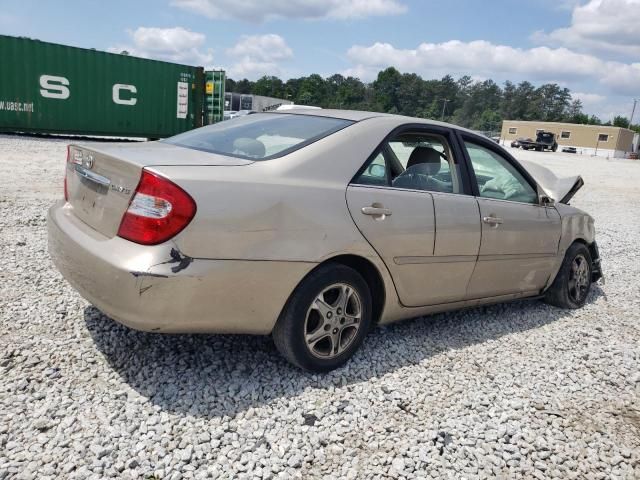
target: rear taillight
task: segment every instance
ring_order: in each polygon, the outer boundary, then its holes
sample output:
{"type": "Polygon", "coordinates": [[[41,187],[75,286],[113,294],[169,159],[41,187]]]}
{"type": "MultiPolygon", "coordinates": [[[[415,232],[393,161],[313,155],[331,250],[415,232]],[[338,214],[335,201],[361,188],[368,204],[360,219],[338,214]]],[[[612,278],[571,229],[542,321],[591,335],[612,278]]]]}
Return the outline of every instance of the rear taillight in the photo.
{"type": "Polygon", "coordinates": [[[67,180],[68,169],[70,161],[70,145],[67,145],[67,157],[65,166],[64,187],[64,195],[65,201],[68,201],[69,197],[68,193],[67,180]]]}
{"type": "Polygon", "coordinates": [[[191,196],[178,186],[164,177],[143,170],[139,184],[119,227],[118,236],[139,244],[152,245],[161,243],[173,237],[185,228],[196,214],[196,205],[191,196]]]}

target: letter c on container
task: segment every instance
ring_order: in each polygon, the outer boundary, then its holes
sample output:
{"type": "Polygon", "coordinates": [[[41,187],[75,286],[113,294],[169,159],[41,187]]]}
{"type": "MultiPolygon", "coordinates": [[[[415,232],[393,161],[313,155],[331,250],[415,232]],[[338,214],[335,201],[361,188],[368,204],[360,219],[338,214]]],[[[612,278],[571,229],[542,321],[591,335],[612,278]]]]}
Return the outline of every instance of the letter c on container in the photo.
{"type": "Polygon", "coordinates": [[[128,91],[133,94],[137,93],[137,89],[134,85],[120,84],[114,84],[112,90],[112,98],[114,103],[122,105],[129,105],[131,106],[137,104],[137,98],[132,96],[130,98],[126,99],[121,98],[120,94],[122,90],[128,91]]]}

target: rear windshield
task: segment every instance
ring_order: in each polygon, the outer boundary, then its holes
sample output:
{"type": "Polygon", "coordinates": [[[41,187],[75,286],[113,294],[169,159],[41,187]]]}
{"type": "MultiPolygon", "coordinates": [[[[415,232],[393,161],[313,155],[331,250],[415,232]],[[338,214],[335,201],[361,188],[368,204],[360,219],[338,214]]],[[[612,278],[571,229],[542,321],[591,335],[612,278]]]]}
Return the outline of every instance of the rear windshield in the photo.
{"type": "Polygon", "coordinates": [[[236,118],[183,133],[163,140],[164,142],[188,148],[253,160],[266,160],[283,156],[355,123],[348,120],[324,117],[304,115],[258,113],[236,118]]]}

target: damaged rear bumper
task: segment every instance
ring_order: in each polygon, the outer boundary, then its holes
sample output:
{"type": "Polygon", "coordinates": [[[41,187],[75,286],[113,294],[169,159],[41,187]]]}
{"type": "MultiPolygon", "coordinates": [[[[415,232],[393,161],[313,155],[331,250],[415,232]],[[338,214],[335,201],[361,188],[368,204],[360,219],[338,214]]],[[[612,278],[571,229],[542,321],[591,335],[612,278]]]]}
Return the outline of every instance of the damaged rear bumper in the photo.
{"type": "Polygon", "coordinates": [[[49,252],[55,265],[69,283],[86,299],[111,318],[137,330],[173,333],[235,333],[266,334],[270,333],[284,304],[299,281],[315,266],[311,262],[274,262],[204,259],[196,259],[183,255],[172,242],[154,246],[142,246],[118,237],[110,238],[103,236],[75,217],[63,200],[50,208],[48,215],[49,252]]]}

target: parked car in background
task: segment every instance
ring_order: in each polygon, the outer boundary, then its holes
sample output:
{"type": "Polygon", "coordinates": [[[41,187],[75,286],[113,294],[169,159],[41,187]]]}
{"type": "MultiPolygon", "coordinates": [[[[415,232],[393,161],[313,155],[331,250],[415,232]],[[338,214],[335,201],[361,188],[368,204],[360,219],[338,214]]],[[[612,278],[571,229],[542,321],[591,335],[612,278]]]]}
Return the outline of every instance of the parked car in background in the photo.
{"type": "Polygon", "coordinates": [[[237,115],[238,112],[237,111],[225,110],[223,113],[223,120],[229,120],[237,115]]]}
{"type": "Polygon", "coordinates": [[[511,142],[511,147],[514,148],[520,148],[521,146],[521,142],[531,142],[532,140],[533,139],[521,137],[511,142]]]}
{"type": "Polygon", "coordinates": [[[577,151],[576,147],[563,147],[562,150],[563,153],[569,153],[576,154],[577,152],[577,151]]]}
{"type": "Polygon", "coordinates": [[[318,110],[322,109],[321,107],[304,105],[294,104],[285,104],[278,106],[276,110],[279,111],[300,110],[318,110]]]}
{"type": "Polygon", "coordinates": [[[223,120],[230,120],[230,119],[243,116],[248,115],[255,112],[251,110],[241,110],[237,111],[225,111],[224,113],[223,120]]]}
{"type": "Polygon", "coordinates": [[[592,217],[567,203],[584,182],[579,176],[560,180],[542,166],[516,161],[507,151],[488,138],[454,126],[422,119],[376,113],[334,110],[291,110],[283,112],[257,113],[191,131],[158,142],[69,146],[63,198],[48,213],[49,251],[58,269],[80,294],[113,319],[140,330],[171,333],[188,332],[271,334],[279,351],[294,364],[311,371],[327,371],[342,365],[355,353],[373,326],[442,311],[529,297],[543,297],[552,305],[570,309],[583,307],[592,283],[602,276],[592,217]]]}

